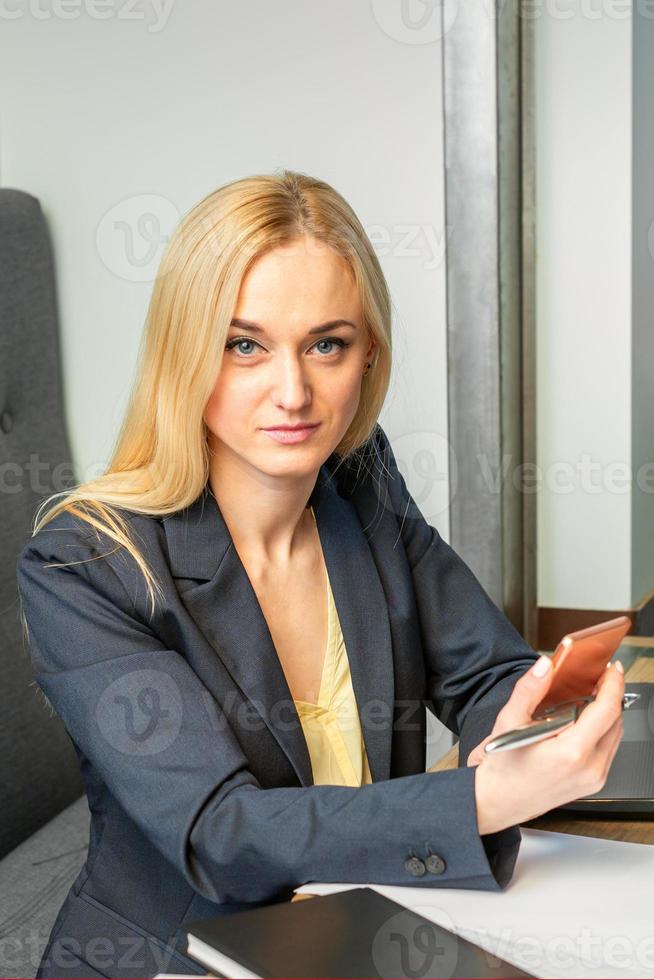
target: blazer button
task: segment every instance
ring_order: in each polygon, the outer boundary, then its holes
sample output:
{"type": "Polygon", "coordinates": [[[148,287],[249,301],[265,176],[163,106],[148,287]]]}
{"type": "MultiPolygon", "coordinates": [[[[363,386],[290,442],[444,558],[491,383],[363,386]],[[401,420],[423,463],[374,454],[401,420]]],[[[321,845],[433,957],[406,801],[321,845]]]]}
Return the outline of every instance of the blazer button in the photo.
{"type": "Polygon", "coordinates": [[[446,865],[443,859],[437,854],[430,853],[425,860],[426,869],[430,872],[436,874],[440,874],[444,872],[446,865]]]}
{"type": "Polygon", "coordinates": [[[426,868],[422,860],[415,856],[413,856],[405,861],[404,867],[406,871],[415,876],[422,876],[425,872],[426,868]]]}

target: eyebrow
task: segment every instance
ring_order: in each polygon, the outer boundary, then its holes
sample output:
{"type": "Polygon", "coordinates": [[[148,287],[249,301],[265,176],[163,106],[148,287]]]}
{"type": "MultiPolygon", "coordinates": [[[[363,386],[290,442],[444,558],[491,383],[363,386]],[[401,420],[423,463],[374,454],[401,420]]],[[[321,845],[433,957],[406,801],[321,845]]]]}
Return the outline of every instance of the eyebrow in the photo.
{"type": "MultiPolygon", "coordinates": [[[[341,318],[332,320],[311,328],[308,332],[310,334],[320,334],[340,326],[348,326],[354,329],[358,329],[354,322],[341,318]]],[[[255,333],[265,334],[265,329],[261,326],[253,322],[239,318],[233,318],[229,326],[239,327],[243,329],[247,329],[255,333]]]]}

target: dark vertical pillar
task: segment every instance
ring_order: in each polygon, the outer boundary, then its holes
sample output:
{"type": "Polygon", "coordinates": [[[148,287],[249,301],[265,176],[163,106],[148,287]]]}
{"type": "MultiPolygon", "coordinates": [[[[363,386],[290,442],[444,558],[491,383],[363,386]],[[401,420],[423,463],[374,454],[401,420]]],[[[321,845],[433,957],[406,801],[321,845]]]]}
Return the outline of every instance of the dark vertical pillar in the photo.
{"type": "Polygon", "coordinates": [[[458,467],[458,486],[450,511],[451,541],[490,594],[530,643],[536,644],[535,494],[524,494],[522,464],[535,461],[535,384],[533,330],[533,205],[532,158],[523,127],[524,110],[530,111],[531,89],[523,90],[530,72],[528,21],[521,19],[519,0],[461,3],[443,0],[443,50],[446,181],[448,362],[449,437],[458,467]]]}

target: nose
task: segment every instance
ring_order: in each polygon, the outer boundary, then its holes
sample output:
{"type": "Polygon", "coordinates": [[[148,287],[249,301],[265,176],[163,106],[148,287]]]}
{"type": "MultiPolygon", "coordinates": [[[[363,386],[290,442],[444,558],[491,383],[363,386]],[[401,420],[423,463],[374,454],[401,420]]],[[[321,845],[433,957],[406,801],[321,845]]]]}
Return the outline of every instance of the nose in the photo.
{"type": "Polygon", "coordinates": [[[292,353],[281,358],[280,363],[275,365],[275,377],[272,390],[272,397],[276,405],[290,412],[296,411],[309,404],[311,400],[311,393],[302,363],[292,353]]]}

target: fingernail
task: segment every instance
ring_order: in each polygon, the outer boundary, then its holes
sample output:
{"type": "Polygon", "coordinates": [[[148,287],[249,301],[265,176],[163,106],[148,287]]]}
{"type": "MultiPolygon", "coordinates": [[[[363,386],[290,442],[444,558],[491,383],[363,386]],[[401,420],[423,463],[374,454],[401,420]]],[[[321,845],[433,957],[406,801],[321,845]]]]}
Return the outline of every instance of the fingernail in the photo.
{"type": "Polygon", "coordinates": [[[615,661],[615,666],[618,671],[622,674],[624,674],[624,668],[621,662],[619,661],[615,661]]]}
{"type": "Polygon", "coordinates": [[[536,662],[532,668],[532,671],[535,676],[542,677],[546,675],[551,666],[551,661],[549,657],[543,654],[536,662]]]}

